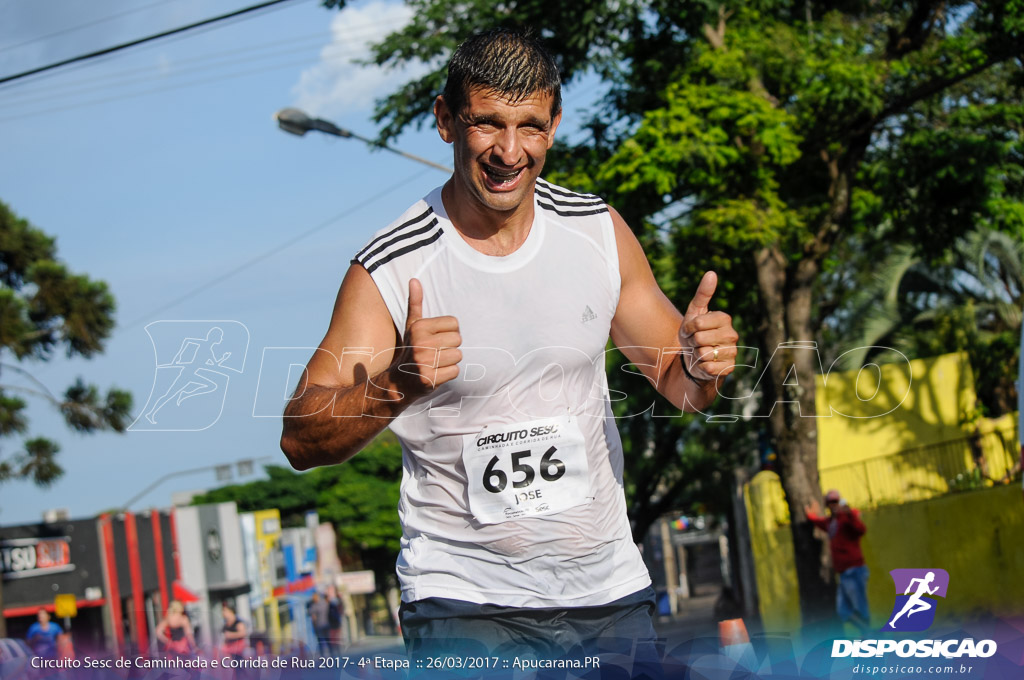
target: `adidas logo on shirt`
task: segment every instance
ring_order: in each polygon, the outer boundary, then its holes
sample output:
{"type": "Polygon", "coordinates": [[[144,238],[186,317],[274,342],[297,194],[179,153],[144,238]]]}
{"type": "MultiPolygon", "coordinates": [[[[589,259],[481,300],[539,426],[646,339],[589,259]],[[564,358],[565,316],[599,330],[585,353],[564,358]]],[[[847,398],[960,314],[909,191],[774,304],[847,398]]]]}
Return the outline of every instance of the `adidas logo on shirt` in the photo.
{"type": "Polygon", "coordinates": [[[598,318],[591,308],[587,305],[584,311],[581,315],[581,322],[586,323],[594,320],[598,318]]]}

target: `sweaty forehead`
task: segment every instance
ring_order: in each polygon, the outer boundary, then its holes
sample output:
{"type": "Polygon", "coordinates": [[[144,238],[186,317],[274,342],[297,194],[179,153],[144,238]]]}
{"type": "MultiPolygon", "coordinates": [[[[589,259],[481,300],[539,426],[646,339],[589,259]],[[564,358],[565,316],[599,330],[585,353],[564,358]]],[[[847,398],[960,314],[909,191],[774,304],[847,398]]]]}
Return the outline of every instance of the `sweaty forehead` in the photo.
{"type": "Polygon", "coordinates": [[[470,88],[465,106],[466,111],[487,110],[493,112],[505,112],[511,114],[518,112],[528,112],[531,116],[542,111],[544,118],[550,118],[554,99],[553,94],[539,90],[533,92],[525,96],[517,96],[480,86],[470,88]]]}

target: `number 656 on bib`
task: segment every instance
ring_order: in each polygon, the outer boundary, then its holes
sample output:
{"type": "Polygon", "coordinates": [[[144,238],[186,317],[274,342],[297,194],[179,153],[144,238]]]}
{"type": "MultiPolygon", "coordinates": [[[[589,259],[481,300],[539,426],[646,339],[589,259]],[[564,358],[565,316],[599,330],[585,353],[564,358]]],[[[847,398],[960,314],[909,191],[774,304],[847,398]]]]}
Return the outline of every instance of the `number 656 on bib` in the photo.
{"type": "Polygon", "coordinates": [[[464,437],[463,460],[468,475],[470,508],[477,521],[487,524],[556,513],[590,501],[591,497],[588,466],[583,435],[573,417],[563,417],[539,420],[486,428],[478,434],[464,437]]]}

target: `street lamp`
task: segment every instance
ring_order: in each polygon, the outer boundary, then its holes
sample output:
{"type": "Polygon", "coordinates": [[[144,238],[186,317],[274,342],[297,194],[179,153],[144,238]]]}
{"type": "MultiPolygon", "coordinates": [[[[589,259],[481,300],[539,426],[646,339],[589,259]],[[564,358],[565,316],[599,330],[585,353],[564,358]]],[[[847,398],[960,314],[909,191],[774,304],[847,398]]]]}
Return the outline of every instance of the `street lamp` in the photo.
{"type": "MultiPolygon", "coordinates": [[[[232,463],[210,465],[173,472],[163,475],[122,505],[122,511],[129,511],[131,506],[151,491],[164,482],[175,477],[191,475],[202,472],[213,471],[217,473],[217,482],[228,481],[232,478],[231,469],[232,463]]],[[[249,458],[238,460],[233,463],[236,467],[240,477],[252,474],[255,461],[271,460],[273,456],[264,456],[253,459],[249,458]]]]}
{"type": "Polygon", "coordinates": [[[394,148],[365,137],[325,120],[311,117],[303,111],[295,108],[284,108],[273,114],[280,128],[289,133],[301,136],[309,131],[314,130],[342,138],[354,138],[365,143],[370,146],[387,150],[404,157],[421,163],[449,174],[453,172],[451,168],[438,164],[426,159],[394,148]]]}

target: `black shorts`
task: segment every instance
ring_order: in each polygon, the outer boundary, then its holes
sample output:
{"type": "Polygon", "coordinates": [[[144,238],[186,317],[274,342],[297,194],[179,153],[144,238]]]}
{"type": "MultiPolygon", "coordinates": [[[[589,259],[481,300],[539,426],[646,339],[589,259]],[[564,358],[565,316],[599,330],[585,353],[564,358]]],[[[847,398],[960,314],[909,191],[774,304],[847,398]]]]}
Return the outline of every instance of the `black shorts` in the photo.
{"type": "MultiPolygon", "coordinates": [[[[401,604],[399,614],[402,631],[413,666],[434,663],[439,657],[452,656],[458,661],[475,658],[497,658],[502,665],[533,659],[545,660],[599,658],[604,665],[642,662],[647,664],[660,661],[661,644],[651,623],[656,604],[654,588],[647,588],[604,605],[569,608],[518,608],[476,603],[444,598],[432,598],[401,604]]],[[[658,672],[647,672],[648,677],[658,677],[658,672]]]]}

